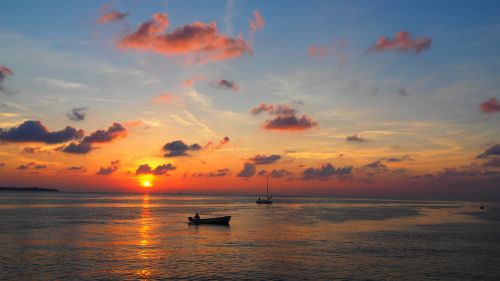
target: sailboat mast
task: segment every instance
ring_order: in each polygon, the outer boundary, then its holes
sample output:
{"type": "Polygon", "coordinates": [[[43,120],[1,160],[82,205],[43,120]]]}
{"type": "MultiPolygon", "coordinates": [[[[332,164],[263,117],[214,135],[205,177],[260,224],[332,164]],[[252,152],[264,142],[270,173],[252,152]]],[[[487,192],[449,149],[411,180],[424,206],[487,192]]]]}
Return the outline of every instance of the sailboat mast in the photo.
{"type": "Polygon", "coordinates": [[[269,199],[269,178],[267,178],[267,187],[266,191],[267,199],[269,199]]]}

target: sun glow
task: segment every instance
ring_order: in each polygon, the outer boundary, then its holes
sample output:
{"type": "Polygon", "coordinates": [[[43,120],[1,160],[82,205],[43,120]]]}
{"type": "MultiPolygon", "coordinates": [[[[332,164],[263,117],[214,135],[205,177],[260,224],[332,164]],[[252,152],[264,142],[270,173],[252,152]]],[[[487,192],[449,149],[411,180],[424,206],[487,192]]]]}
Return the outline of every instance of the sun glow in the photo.
{"type": "Polygon", "coordinates": [[[147,179],[143,180],[141,183],[142,187],[147,188],[151,187],[152,185],[152,184],[151,180],[147,179]]]}

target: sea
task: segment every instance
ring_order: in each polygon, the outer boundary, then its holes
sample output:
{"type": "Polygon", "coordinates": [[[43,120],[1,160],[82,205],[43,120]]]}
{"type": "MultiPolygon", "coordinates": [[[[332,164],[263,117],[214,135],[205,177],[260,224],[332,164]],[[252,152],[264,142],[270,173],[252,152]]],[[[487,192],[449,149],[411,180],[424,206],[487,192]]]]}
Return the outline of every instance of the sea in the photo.
{"type": "Polygon", "coordinates": [[[500,204],[484,202],[485,210],[479,210],[480,202],[345,198],[327,197],[275,197],[273,205],[259,205],[255,203],[256,198],[245,196],[208,196],[153,194],[2,192],[0,196],[0,279],[5,280],[444,280],[500,280],[500,204]],[[205,225],[188,225],[188,218],[196,212],[203,218],[223,216],[232,216],[229,226],[205,225]]]}

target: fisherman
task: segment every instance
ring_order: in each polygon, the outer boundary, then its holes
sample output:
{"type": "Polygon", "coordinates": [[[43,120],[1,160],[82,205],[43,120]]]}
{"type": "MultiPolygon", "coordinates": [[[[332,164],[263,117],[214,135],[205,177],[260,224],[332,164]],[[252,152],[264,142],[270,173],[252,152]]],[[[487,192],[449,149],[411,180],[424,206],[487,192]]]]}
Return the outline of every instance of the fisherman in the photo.
{"type": "Polygon", "coordinates": [[[196,214],[194,217],[195,220],[199,220],[200,218],[199,214],[198,213],[197,211],[196,214]]]}

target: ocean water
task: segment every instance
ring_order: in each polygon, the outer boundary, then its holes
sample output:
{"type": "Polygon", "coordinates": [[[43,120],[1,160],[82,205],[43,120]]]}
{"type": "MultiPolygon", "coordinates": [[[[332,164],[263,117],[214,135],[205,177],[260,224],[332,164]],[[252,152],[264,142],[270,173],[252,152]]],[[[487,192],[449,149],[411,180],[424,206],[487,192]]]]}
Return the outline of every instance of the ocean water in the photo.
{"type": "Polygon", "coordinates": [[[273,205],[257,205],[253,197],[170,195],[139,194],[132,195],[77,193],[5,193],[0,193],[0,279],[11,280],[160,280],[170,279],[221,280],[480,280],[500,280],[500,204],[488,203],[485,210],[480,211],[477,202],[385,200],[366,199],[278,197],[273,205]],[[189,225],[186,218],[196,211],[203,217],[232,215],[230,226],[189,225]]]}

